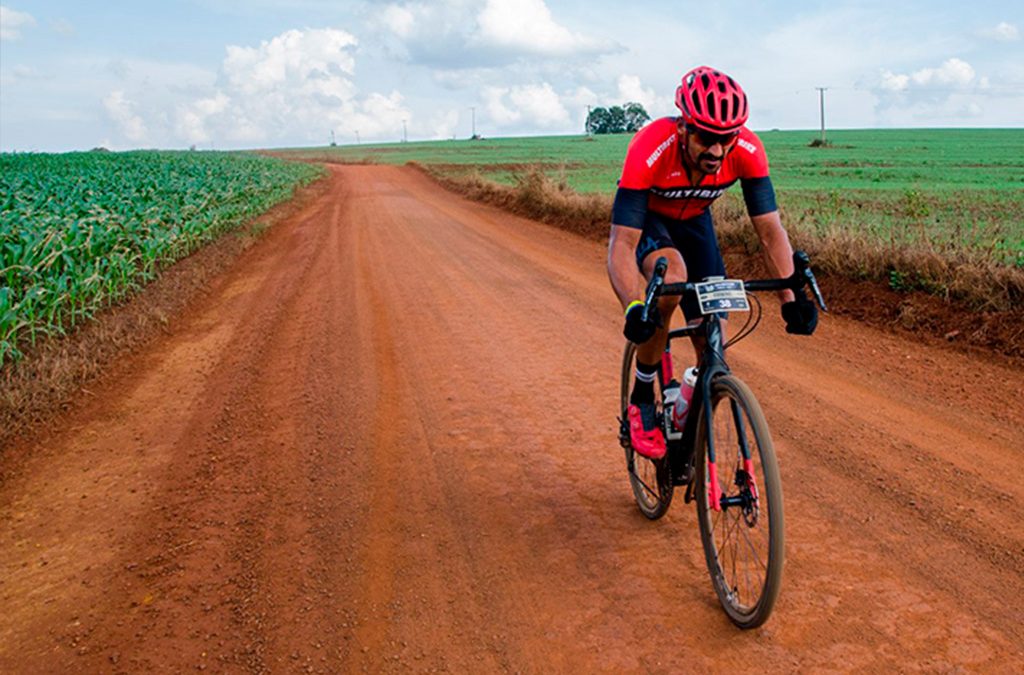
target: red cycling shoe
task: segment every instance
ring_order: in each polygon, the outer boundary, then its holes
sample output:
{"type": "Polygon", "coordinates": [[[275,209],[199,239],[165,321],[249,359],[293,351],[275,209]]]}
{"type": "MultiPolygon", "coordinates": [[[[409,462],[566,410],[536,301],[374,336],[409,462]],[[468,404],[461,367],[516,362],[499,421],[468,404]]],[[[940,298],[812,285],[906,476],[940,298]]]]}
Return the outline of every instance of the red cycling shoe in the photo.
{"type": "Polygon", "coordinates": [[[664,457],[666,453],[666,444],[662,432],[657,423],[655,404],[633,404],[627,407],[627,416],[630,434],[630,441],[634,451],[645,457],[656,460],[664,457]]]}

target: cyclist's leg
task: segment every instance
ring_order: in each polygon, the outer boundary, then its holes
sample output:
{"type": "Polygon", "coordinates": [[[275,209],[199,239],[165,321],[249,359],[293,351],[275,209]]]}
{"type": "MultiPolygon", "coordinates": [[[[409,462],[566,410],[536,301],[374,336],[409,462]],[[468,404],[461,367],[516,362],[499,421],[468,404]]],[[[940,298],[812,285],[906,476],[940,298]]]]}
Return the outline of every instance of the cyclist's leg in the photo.
{"type": "MultiPolygon", "coordinates": [[[[691,281],[697,282],[711,276],[725,276],[725,266],[714,229],[710,210],[702,214],[680,223],[670,230],[673,244],[681,253],[691,281]]],[[[701,315],[697,301],[693,296],[687,296],[682,303],[682,309],[687,322],[691,324],[700,321],[701,315]]],[[[704,346],[704,338],[698,335],[691,338],[696,356],[695,363],[699,362],[704,346]]],[[[721,314],[723,338],[727,327],[727,314],[721,314]]]]}
{"type": "MultiPolygon", "coordinates": [[[[646,279],[651,279],[657,260],[661,257],[665,257],[669,263],[665,278],[666,283],[675,283],[687,281],[687,267],[683,257],[675,245],[666,220],[657,214],[648,212],[636,254],[638,266],[646,279]]],[[[644,364],[658,364],[665,349],[672,314],[679,303],[679,296],[666,296],[659,299],[658,309],[662,319],[662,325],[651,340],[637,347],[637,361],[644,364]]]]}

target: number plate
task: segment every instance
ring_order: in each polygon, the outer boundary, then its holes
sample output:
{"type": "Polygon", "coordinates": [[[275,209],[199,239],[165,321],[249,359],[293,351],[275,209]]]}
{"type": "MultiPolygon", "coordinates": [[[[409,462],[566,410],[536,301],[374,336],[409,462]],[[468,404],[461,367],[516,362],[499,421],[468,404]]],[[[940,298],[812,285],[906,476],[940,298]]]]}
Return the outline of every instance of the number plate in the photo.
{"type": "Polygon", "coordinates": [[[721,312],[749,311],[749,304],[742,280],[720,279],[695,284],[696,291],[701,313],[706,314],[721,312]]]}

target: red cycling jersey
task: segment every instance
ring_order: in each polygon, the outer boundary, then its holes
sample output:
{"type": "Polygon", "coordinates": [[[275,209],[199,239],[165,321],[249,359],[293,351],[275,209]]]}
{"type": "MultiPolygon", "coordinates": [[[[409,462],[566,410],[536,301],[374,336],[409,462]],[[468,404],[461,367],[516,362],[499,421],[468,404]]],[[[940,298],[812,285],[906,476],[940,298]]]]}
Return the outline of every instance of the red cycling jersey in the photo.
{"type": "Polygon", "coordinates": [[[769,175],[767,155],[758,136],[745,127],[741,127],[739,137],[716,174],[703,176],[697,185],[692,184],[683,163],[681,140],[677,130],[677,118],[665,117],[654,121],[637,132],[629,145],[619,186],[624,189],[649,191],[647,209],[673,219],[686,220],[702,213],[737,180],[763,178],[769,175]]]}

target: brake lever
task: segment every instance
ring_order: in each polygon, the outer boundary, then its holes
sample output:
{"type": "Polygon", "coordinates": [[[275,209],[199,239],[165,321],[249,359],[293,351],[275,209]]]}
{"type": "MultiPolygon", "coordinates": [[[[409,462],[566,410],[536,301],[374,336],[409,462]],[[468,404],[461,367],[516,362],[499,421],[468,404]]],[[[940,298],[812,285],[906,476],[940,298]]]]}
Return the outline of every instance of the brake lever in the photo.
{"type": "Polygon", "coordinates": [[[828,309],[813,272],[810,267],[810,262],[809,257],[803,250],[798,250],[793,253],[794,265],[794,276],[803,277],[800,283],[800,288],[795,290],[801,290],[805,284],[810,286],[815,300],[823,312],[828,313],[828,309]]]}
{"type": "Polygon", "coordinates": [[[809,267],[804,270],[804,273],[810,286],[816,302],[824,313],[828,313],[829,311],[824,300],[819,286],[813,273],[809,267]]]}
{"type": "Polygon", "coordinates": [[[644,306],[641,316],[641,320],[645,323],[649,321],[649,312],[654,302],[661,287],[664,283],[664,276],[667,270],[668,264],[667,258],[663,257],[659,257],[656,262],[654,272],[647,288],[644,306]]]}

